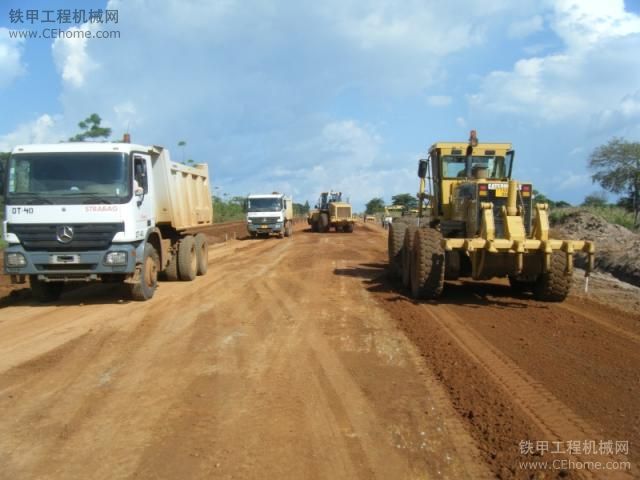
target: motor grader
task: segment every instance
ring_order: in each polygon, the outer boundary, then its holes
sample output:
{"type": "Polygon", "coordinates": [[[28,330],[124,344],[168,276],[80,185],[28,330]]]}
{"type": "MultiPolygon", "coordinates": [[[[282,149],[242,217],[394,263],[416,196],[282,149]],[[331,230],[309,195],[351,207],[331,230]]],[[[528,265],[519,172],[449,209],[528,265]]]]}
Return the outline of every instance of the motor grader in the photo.
{"type": "Polygon", "coordinates": [[[512,289],[518,292],[531,291],[537,299],[545,301],[563,301],[568,294],[571,286],[574,253],[583,252],[587,256],[586,277],[594,265],[595,244],[591,241],[554,239],[549,236],[548,204],[533,202],[532,183],[518,181],[511,178],[514,159],[514,152],[510,143],[479,143],[475,131],[471,131],[469,142],[437,142],[430,147],[428,158],[419,160],[418,175],[420,179],[419,208],[417,217],[392,222],[388,239],[390,269],[393,276],[400,277],[414,298],[433,299],[441,296],[445,279],[471,278],[475,280],[486,280],[496,277],[508,277],[512,289]]]}
{"type": "Polygon", "coordinates": [[[334,228],[336,232],[341,232],[352,233],[354,228],[355,220],[352,213],[352,208],[351,204],[342,200],[342,192],[322,192],[315,209],[311,210],[308,217],[308,222],[314,232],[318,232],[323,233],[328,232],[330,228],[334,228]]]}

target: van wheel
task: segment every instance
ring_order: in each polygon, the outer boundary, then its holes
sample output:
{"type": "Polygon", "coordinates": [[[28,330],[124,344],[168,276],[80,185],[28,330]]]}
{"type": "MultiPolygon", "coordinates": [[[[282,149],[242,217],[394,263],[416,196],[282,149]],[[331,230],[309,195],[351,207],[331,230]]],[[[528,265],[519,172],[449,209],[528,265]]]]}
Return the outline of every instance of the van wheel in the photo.
{"type": "Polygon", "coordinates": [[[141,270],[137,282],[131,285],[131,295],[133,300],[140,301],[148,300],[152,298],[157,287],[158,282],[159,258],[155,248],[149,243],[145,243],[144,252],[142,261],[141,270]]]}
{"type": "Polygon", "coordinates": [[[195,246],[197,261],[197,275],[203,275],[207,273],[208,267],[208,243],[206,237],[203,233],[198,233],[195,237],[195,246]]]}
{"type": "Polygon", "coordinates": [[[64,286],[64,282],[47,282],[39,280],[36,275],[30,275],[30,283],[32,295],[40,302],[44,303],[58,300],[63,290],[64,286]]]}
{"type": "Polygon", "coordinates": [[[194,237],[190,235],[188,235],[181,240],[178,246],[178,269],[179,279],[183,281],[190,281],[194,280],[197,274],[198,267],[196,249],[194,237]]]}

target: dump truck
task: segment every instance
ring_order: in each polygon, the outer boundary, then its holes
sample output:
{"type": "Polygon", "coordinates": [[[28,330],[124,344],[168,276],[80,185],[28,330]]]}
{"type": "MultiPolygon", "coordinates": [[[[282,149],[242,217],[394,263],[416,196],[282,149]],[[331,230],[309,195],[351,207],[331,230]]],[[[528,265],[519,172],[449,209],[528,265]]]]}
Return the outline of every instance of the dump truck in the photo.
{"type": "Polygon", "coordinates": [[[587,278],[594,265],[595,244],[591,241],[555,239],[550,235],[547,204],[533,202],[533,185],[529,182],[520,182],[511,178],[515,155],[511,143],[478,143],[476,132],[472,131],[468,142],[437,142],[430,147],[428,158],[419,160],[418,175],[420,179],[418,216],[394,220],[389,231],[388,243],[389,261],[392,275],[400,278],[414,298],[431,299],[439,297],[443,291],[445,279],[471,278],[475,280],[486,280],[496,277],[508,277],[511,286],[516,292],[531,291],[537,299],[548,301],[562,301],[568,295],[572,281],[573,256],[580,251],[586,255],[586,272],[587,278]]]}
{"type": "Polygon", "coordinates": [[[207,164],[188,166],[172,161],[168,150],[158,146],[147,146],[128,143],[126,137],[122,143],[72,143],[25,145],[15,147],[8,161],[5,202],[6,206],[3,234],[8,245],[4,252],[4,273],[10,275],[12,283],[25,283],[28,277],[33,295],[42,301],[56,301],[66,283],[101,281],[127,284],[134,300],[147,300],[154,296],[160,272],[169,280],[190,281],[206,272],[208,246],[206,236],[193,230],[212,223],[212,207],[207,164]]]}
{"type": "Polygon", "coordinates": [[[283,194],[274,191],[272,194],[252,194],[247,197],[247,230],[252,237],[263,236],[268,236],[271,234],[276,234],[281,238],[293,235],[293,204],[292,197],[288,197],[283,194]]]}
{"type": "Polygon", "coordinates": [[[355,219],[352,213],[352,208],[351,204],[342,200],[342,193],[330,191],[321,193],[319,200],[314,209],[310,211],[308,218],[308,222],[314,232],[318,232],[323,233],[328,232],[330,228],[334,228],[336,232],[343,232],[352,233],[354,229],[355,219]]]}

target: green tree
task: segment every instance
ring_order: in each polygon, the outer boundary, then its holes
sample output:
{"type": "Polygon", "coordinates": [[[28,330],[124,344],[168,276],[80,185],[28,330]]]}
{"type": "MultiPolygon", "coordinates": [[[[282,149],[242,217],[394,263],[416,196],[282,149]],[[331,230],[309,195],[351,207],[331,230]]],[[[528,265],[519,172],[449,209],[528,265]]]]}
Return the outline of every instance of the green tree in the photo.
{"type": "Polygon", "coordinates": [[[88,139],[94,140],[102,137],[107,138],[111,135],[111,129],[106,127],[100,127],[102,120],[98,114],[94,113],[84,120],[78,123],[78,127],[83,130],[83,131],[70,138],[69,141],[76,142],[82,142],[88,139]]]}
{"type": "Polygon", "coordinates": [[[186,144],[187,144],[185,140],[180,140],[177,145],[181,148],[182,154],[182,162],[184,165],[185,161],[185,150],[186,144]]]}
{"type": "Polygon", "coordinates": [[[404,194],[399,194],[392,196],[392,205],[397,206],[403,206],[406,210],[414,209],[418,208],[418,202],[416,196],[408,193],[402,193],[404,194]]]}
{"type": "Polygon", "coordinates": [[[294,215],[299,216],[307,214],[309,210],[309,204],[306,200],[305,204],[295,203],[294,201],[293,206],[293,211],[294,215]]]}
{"type": "Polygon", "coordinates": [[[590,156],[588,167],[593,172],[592,181],[599,184],[604,190],[617,194],[625,194],[630,196],[635,226],[640,226],[640,142],[629,142],[621,138],[614,137],[606,144],[596,148],[590,156]]]}
{"type": "Polygon", "coordinates": [[[385,205],[384,201],[381,197],[377,197],[372,199],[366,203],[366,214],[374,214],[379,213],[384,211],[385,205]]]}
{"type": "Polygon", "coordinates": [[[586,196],[581,206],[588,207],[602,207],[607,206],[608,202],[606,196],[602,191],[598,193],[594,193],[586,196]]]}
{"type": "Polygon", "coordinates": [[[534,204],[541,203],[547,203],[551,209],[557,206],[555,201],[554,201],[549,198],[544,194],[535,189],[533,191],[534,204]]]}

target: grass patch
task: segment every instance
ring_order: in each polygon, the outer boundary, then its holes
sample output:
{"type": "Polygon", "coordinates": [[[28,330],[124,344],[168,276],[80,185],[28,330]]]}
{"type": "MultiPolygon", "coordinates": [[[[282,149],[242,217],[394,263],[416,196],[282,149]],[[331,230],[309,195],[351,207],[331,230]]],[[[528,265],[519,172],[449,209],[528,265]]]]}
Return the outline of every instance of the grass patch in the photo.
{"type": "Polygon", "coordinates": [[[549,217],[552,224],[562,223],[566,217],[577,212],[587,212],[603,218],[608,222],[612,224],[616,224],[637,232],[639,229],[634,226],[634,214],[618,206],[603,206],[597,207],[570,207],[553,209],[550,213],[549,217]]]}

